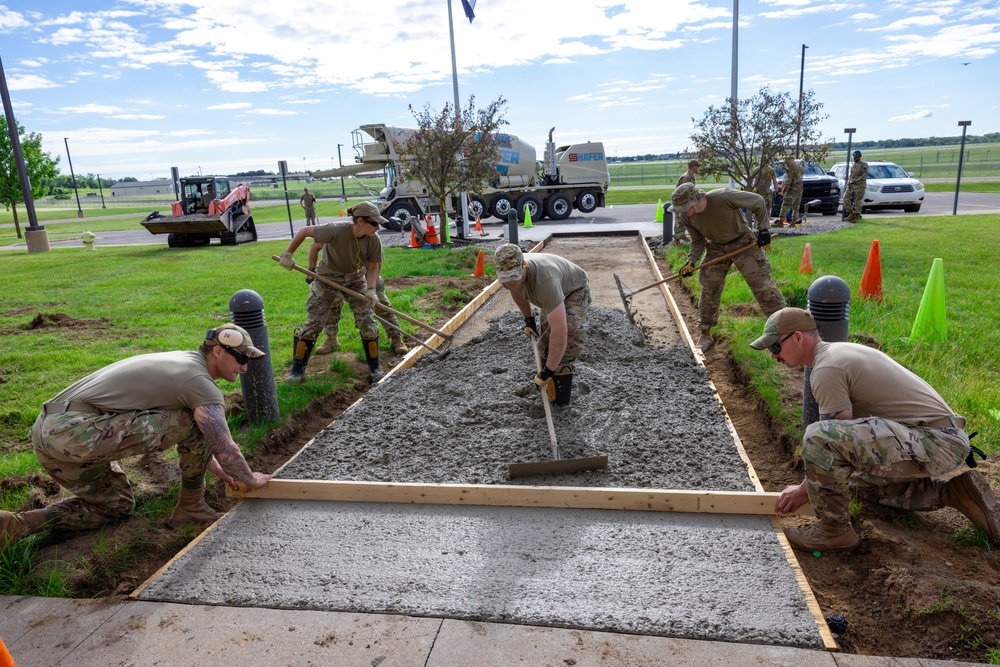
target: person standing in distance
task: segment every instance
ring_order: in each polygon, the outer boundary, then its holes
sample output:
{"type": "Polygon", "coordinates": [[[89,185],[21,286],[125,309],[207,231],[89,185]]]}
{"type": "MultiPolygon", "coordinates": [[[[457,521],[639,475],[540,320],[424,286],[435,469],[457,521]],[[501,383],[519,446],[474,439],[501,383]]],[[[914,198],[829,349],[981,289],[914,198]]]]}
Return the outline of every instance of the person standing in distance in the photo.
{"type": "Polygon", "coordinates": [[[855,223],[860,221],[864,197],[866,189],[868,170],[868,164],[861,159],[863,153],[856,149],[853,153],[853,162],[846,184],[843,202],[845,218],[847,222],[855,223]]]}
{"type": "Polygon", "coordinates": [[[316,198],[309,190],[306,186],[302,195],[300,198],[300,205],[303,207],[306,219],[306,225],[311,226],[315,225],[317,221],[316,206],[316,198]]]}
{"type": "Polygon", "coordinates": [[[782,188],[783,199],[780,211],[779,220],[775,223],[774,227],[792,226],[799,224],[801,199],[803,191],[803,167],[798,164],[794,156],[788,155],[785,160],[785,176],[782,188]]]}

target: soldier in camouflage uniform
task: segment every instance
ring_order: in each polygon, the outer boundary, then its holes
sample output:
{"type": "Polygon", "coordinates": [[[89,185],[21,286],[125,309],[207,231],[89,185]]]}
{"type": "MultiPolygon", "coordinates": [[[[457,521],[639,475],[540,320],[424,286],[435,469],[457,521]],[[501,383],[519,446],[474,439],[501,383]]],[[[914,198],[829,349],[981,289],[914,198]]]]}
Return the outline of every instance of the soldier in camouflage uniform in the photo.
{"type": "Polygon", "coordinates": [[[279,261],[284,268],[291,270],[295,267],[294,252],[306,238],[312,238],[317,243],[323,244],[323,259],[317,267],[319,274],[367,298],[361,299],[349,296],[321,281],[315,281],[310,286],[310,296],[307,302],[307,321],[293,336],[293,366],[285,382],[298,382],[302,380],[316,340],[326,322],[331,309],[340,309],[345,298],[353,311],[355,324],[360,333],[371,381],[375,382],[383,376],[378,355],[378,327],[373,314],[374,303],[378,303],[376,287],[382,262],[384,257],[380,240],[376,233],[380,224],[388,222],[380,213],[377,207],[369,202],[363,202],[350,208],[348,212],[352,217],[352,222],[336,222],[300,228],[282,255],[279,261]]]}
{"type": "Polygon", "coordinates": [[[586,339],[585,316],[591,304],[591,294],[588,276],[582,268],[563,258],[549,254],[532,254],[525,256],[516,244],[504,244],[497,249],[494,256],[498,281],[507,289],[524,317],[524,331],[533,340],[540,335],[532,309],[532,303],[540,308],[542,317],[541,337],[537,342],[542,359],[542,368],[534,379],[538,387],[546,387],[550,398],[557,406],[569,406],[575,362],[581,352],[586,339]]]}
{"type": "Polygon", "coordinates": [[[689,184],[684,184],[673,191],[671,209],[688,230],[692,240],[687,262],[680,272],[681,277],[691,276],[704,253],[706,262],[756,242],[758,248],[737,255],[730,259],[700,270],[699,279],[702,288],[699,305],[700,350],[707,351],[715,342],[710,330],[717,324],[719,307],[727,273],[734,263],[744,278],[766,316],[786,306],[785,301],[770,275],[770,266],[764,251],[770,244],[769,215],[762,197],[754,193],[738,191],[727,188],[713,190],[707,193],[689,184]],[[755,218],[757,230],[755,235],[751,232],[741,211],[743,207],[755,218]]]}
{"type": "Polygon", "coordinates": [[[309,226],[315,225],[317,221],[316,204],[316,198],[306,186],[300,200],[300,204],[304,209],[306,220],[306,225],[309,226]]]}
{"type": "MultiPolygon", "coordinates": [[[[678,178],[676,188],[685,183],[690,183],[696,186],[696,177],[701,164],[696,159],[692,159],[687,162],[688,169],[678,178]]],[[[680,245],[683,243],[690,243],[686,230],[682,223],[675,217],[674,222],[674,245],[680,245]]]]}
{"type": "Polygon", "coordinates": [[[752,191],[760,196],[765,200],[765,204],[769,218],[773,203],[773,197],[779,188],[774,169],[768,164],[763,161],[752,182],[752,191]]]}
{"type": "Polygon", "coordinates": [[[272,476],[251,471],[230,432],[226,420],[223,395],[215,383],[216,378],[234,382],[252,360],[265,358],[244,329],[230,323],[208,331],[204,342],[197,352],[181,351],[139,355],[116,362],[80,380],[45,403],[30,433],[37,458],[52,478],[75,496],[46,508],[16,514],[0,511],[0,547],[25,535],[45,529],[84,530],[129,517],[134,507],[132,488],[119,462],[126,457],[178,447],[181,473],[180,497],[168,523],[213,521],[221,516],[203,501],[206,469],[235,489],[240,484],[252,489],[265,485],[272,476]]]}
{"type": "MultiPolygon", "coordinates": [[[[342,306],[330,309],[324,329],[326,340],[320,347],[315,349],[315,354],[320,355],[328,354],[339,348],[339,323],[342,312],[342,306]]],[[[397,354],[405,354],[409,351],[402,340],[396,315],[384,311],[382,317],[393,327],[387,331],[390,341],[391,349],[397,354]]],[[[309,251],[309,270],[316,273],[320,252],[324,244],[312,242],[309,251]]],[[[376,292],[379,302],[389,308],[393,307],[386,295],[384,280],[379,276],[376,287],[376,292]]],[[[307,284],[311,284],[313,279],[307,276],[306,280],[307,284]]]]}
{"type": "Polygon", "coordinates": [[[786,223],[790,226],[795,226],[801,222],[800,207],[803,190],[803,168],[798,164],[793,156],[787,156],[785,162],[786,172],[782,187],[783,198],[779,218],[774,227],[783,227],[786,223]]]}
{"type": "Polygon", "coordinates": [[[868,164],[861,160],[862,152],[856,149],[853,153],[854,162],[851,167],[845,189],[843,201],[845,218],[847,222],[855,223],[861,219],[862,206],[866,187],[868,171],[868,164]]]}
{"type": "Polygon", "coordinates": [[[956,415],[929,384],[878,350],[854,343],[822,342],[811,314],[798,308],[786,308],[769,317],[761,337],[751,343],[752,348],[769,351],[777,361],[789,367],[811,366],[810,388],[818,403],[820,420],[806,427],[801,450],[806,474],[802,483],[785,488],[775,505],[778,513],[793,512],[809,501],[820,521],[808,527],[786,529],[786,535],[792,546],[808,551],[843,551],[855,549],[861,541],[849,522],[849,489],[853,485],[867,497],[882,505],[916,511],[934,510],[946,506],[956,508],[984,530],[991,540],[1000,545],[1000,506],[987,480],[976,471],[966,469],[971,449],[963,417],[956,415]]]}

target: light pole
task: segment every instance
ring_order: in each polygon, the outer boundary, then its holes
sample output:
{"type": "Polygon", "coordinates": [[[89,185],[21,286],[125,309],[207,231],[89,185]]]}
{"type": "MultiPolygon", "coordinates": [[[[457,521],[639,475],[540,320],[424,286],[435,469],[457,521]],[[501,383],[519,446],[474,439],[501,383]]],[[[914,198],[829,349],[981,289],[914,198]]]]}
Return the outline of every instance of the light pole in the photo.
{"type": "MultiPolygon", "coordinates": [[[[7,122],[7,127],[29,225],[25,232],[27,248],[29,253],[50,251],[47,233],[44,228],[38,224],[31,187],[26,168],[6,79],[1,58],[0,60],[0,97],[7,122]]],[[[21,235],[19,228],[16,223],[18,239],[21,235]]]]}
{"type": "MultiPolygon", "coordinates": [[[[340,178],[342,189],[342,205],[346,200],[346,194],[343,175],[341,175],[340,178]]],[[[340,168],[342,168],[341,149],[342,144],[337,143],[338,153],[338,164],[340,168]]]]}
{"type": "Polygon", "coordinates": [[[67,155],[67,160],[70,168],[73,187],[75,192],[78,205],[78,218],[83,218],[84,216],[80,202],[77,185],[68,146],[68,138],[64,138],[67,155]]]}
{"type": "Polygon", "coordinates": [[[796,158],[799,158],[802,117],[802,108],[804,89],[803,91],[804,77],[804,68],[805,50],[809,47],[803,43],[801,54],[800,79],[799,99],[797,123],[796,158]]]}
{"type": "MultiPolygon", "coordinates": [[[[732,103],[731,112],[735,132],[738,95],[738,17],[739,13],[738,8],[739,4],[738,0],[733,0],[733,18],[732,41],[731,85],[731,95],[732,103]]],[[[730,174],[729,183],[729,188],[735,188],[735,180],[730,174]]]]}
{"type": "Polygon", "coordinates": [[[956,186],[953,210],[953,215],[957,215],[957,210],[961,177],[962,173],[963,161],[967,127],[971,125],[971,121],[959,121],[958,125],[962,128],[962,137],[958,168],[958,172],[956,182],[956,186]]]}
{"type": "Polygon", "coordinates": [[[106,208],[100,174],[97,174],[97,177],[102,204],[102,209],[106,209],[106,208]]]}
{"type": "MultiPolygon", "coordinates": [[[[847,158],[845,163],[844,182],[844,189],[846,192],[846,186],[850,175],[851,167],[851,146],[853,133],[856,132],[856,128],[845,128],[844,132],[848,134],[847,158]]],[[[845,218],[847,212],[845,206],[844,213],[845,218]]],[[[845,192],[842,192],[842,199],[845,192]]]]}

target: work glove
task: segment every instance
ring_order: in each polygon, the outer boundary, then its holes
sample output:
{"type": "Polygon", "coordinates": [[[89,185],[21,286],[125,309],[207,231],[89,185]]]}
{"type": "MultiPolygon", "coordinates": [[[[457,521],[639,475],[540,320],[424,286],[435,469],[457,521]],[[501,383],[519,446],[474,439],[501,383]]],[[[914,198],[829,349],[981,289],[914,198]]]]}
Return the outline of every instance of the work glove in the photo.
{"type": "Polygon", "coordinates": [[[765,249],[769,248],[771,239],[771,235],[769,230],[765,229],[757,231],[757,246],[760,248],[765,249]]]}
{"type": "MultiPolygon", "coordinates": [[[[307,284],[311,284],[316,279],[311,276],[307,275],[305,279],[307,283],[307,284]]],[[[316,271],[316,266],[311,266],[313,267],[309,267],[309,271],[314,272],[316,271]]]]}
{"type": "Polygon", "coordinates": [[[375,288],[366,288],[365,294],[370,301],[373,307],[379,303],[377,292],[375,288]]]}
{"type": "Polygon", "coordinates": [[[534,316],[525,316],[524,319],[524,333],[530,337],[538,337],[539,333],[534,316]]]}
{"type": "Polygon", "coordinates": [[[553,377],[555,373],[546,366],[543,366],[541,371],[535,376],[534,381],[539,388],[545,388],[549,399],[551,401],[555,399],[555,387],[553,377]]]}
{"type": "Polygon", "coordinates": [[[279,264],[284,268],[289,271],[293,269],[296,265],[292,252],[287,250],[283,251],[279,259],[279,264]]]}
{"type": "Polygon", "coordinates": [[[679,274],[681,278],[689,277],[694,274],[696,268],[693,262],[689,260],[679,271],[679,274]]]}

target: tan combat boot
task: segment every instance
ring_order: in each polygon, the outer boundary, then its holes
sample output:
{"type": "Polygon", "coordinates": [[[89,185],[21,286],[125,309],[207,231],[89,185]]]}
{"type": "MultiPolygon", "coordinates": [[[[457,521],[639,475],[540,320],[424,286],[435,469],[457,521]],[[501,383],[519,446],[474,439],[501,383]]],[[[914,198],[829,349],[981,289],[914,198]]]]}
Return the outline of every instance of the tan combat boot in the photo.
{"type": "Polygon", "coordinates": [[[408,349],[402,340],[400,334],[396,333],[392,333],[390,336],[391,347],[396,354],[404,355],[409,351],[408,349]]]}
{"type": "Polygon", "coordinates": [[[38,532],[44,528],[46,523],[53,519],[53,511],[47,508],[19,513],[0,511],[0,549],[28,535],[38,532]]]}
{"type": "Polygon", "coordinates": [[[942,504],[957,509],[974,523],[985,531],[991,541],[1000,545],[1000,505],[986,478],[976,471],[970,470],[946,482],[942,494],[942,504]]]}
{"type": "Polygon", "coordinates": [[[785,534],[790,544],[797,549],[810,552],[818,551],[825,552],[849,551],[854,549],[860,544],[860,538],[849,523],[838,523],[821,521],[804,528],[790,528],[785,530],[785,534]]]}
{"type": "Polygon", "coordinates": [[[700,337],[698,342],[698,346],[703,353],[708,351],[713,346],[715,342],[714,338],[711,333],[711,329],[702,328],[700,331],[700,337]]]}
{"type": "Polygon", "coordinates": [[[178,502],[168,521],[168,526],[174,528],[184,523],[199,523],[214,522],[222,516],[204,502],[205,486],[195,489],[187,489],[181,486],[178,502]]]}
{"type": "Polygon", "coordinates": [[[326,355],[340,348],[339,340],[336,334],[331,336],[329,334],[323,344],[315,350],[315,354],[320,355],[326,355]]]}

